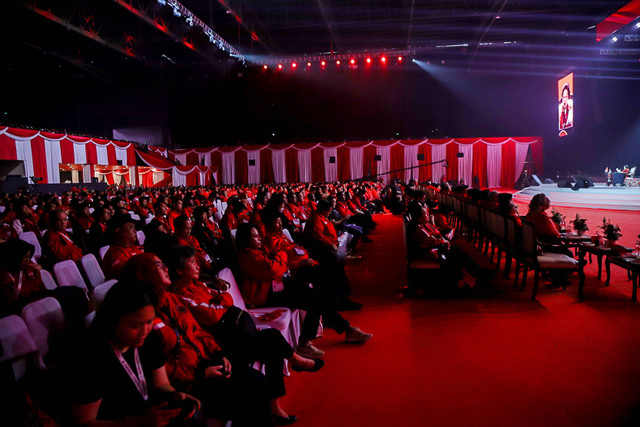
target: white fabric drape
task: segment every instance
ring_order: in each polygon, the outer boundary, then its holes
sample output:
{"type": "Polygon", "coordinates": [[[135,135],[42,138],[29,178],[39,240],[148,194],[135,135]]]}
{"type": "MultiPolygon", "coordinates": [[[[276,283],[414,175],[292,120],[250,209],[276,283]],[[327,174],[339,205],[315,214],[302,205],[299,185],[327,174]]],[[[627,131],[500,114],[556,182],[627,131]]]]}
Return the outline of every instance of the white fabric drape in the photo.
{"type": "Polygon", "coordinates": [[[87,164],[84,164],[83,167],[83,183],[90,183],[91,181],[92,176],[91,173],[91,166],[87,164]]]}
{"type": "Polygon", "coordinates": [[[173,168],[172,170],[172,174],[173,186],[175,187],[182,186],[186,186],[186,180],[187,176],[188,175],[179,173],[177,168],[173,168]]]}
{"type": "MultiPolygon", "coordinates": [[[[431,145],[432,162],[437,162],[441,160],[446,160],[446,148],[447,144],[440,145],[431,145]]],[[[431,180],[434,182],[440,182],[444,174],[446,178],[446,169],[444,166],[444,162],[441,163],[433,164],[432,167],[432,175],[431,180]]]]}
{"type": "Polygon", "coordinates": [[[248,176],[248,184],[259,184],[261,179],[260,172],[260,150],[253,150],[251,151],[246,151],[247,155],[247,159],[248,161],[252,160],[256,163],[252,166],[247,164],[248,176]]]}
{"type": "Polygon", "coordinates": [[[299,174],[300,182],[311,182],[312,165],[311,160],[311,149],[307,149],[303,150],[298,150],[297,154],[298,162],[299,174]]]}
{"type": "Polygon", "coordinates": [[[282,183],[287,182],[286,171],[286,150],[272,150],[272,165],[273,169],[274,179],[276,183],[282,183]]]}
{"type": "Polygon", "coordinates": [[[206,185],[206,170],[205,172],[199,171],[199,185],[203,186],[206,185]]]}
{"type": "Polygon", "coordinates": [[[353,180],[362,178],[364,173],[363,170],[364,166],[363,157],[363,153],[364,149],[361,147],[356,148],[349,148],[350,164],[350,178],[353,180]]]}
{"type": "Polygon", "coordinates": [[[218,172],[216,171],[217,172],[212,172],[212,177],[213,181],[212,184],[216,184],[217,185],[219,181],[218,180],[218,172]]]}
{"type": "Polygon", "coordinates": [[[419,145],[414,145],[410,146],[404,146],[404,166],[405,170],[404,177],[405,183],[412,179],[418,179],[418,169],[414,166],[418,166],[418,162],[417,157],[419,149],[419,145]]]}
{"type": "Polygon", "coordinates": [[[458,158],[458,180],[463,180],[464,184],[471,186],[472,182],[473,166],[473,145],[471,144],[466,145],[460,144],[458,146],[458,152],[464,155],[462,158],[458,158]]]}
{"type": "Polygon", "coordinates": [[[153,183],[155,184],[163,180],[164,178],[164,173],[163,171],[159,171],[153,170],[153,183]]]}
{"type": "Polygon", "coordinates": [[[187,163],[187,154],[176,154],[175,157],[176,163],[177,161],[179,165],[186,165],[187,163]]]}
{"type": "Polygon", "coordinates": [[[124,149],[114,145],[115,149],[116,156],[116,160],[121,162],[122,165],[129,165],[128,158],[127,149],[124,149]]]}
{"type": "Polygon", "coordinates": [[[108,154],[108,146],[106,145],[102,146],[96,144],[97,164],[100,165],[109,165],[108,154]]]}
{"type": "Polygon", "coordinates": [[[325,182],[333,182],[337,181],[337,148],[323,148],[323,158],[324,164],[325,182]],[[332,164],[330,161],[331,156],[334,158],[334,162],[332,164]]]}
{"type": "MultiPolygon", "coordinates": [[[[529,144],[523,144],[515,143],[516,150],[515,153],[515,179],[517,180],[522,172],[525,163],[529,148],[529,144]]],[[[505,183],[512,185],[516,182],[512,183],[505,183]]]]}
{"type": "Polygon", "coordinates": [[[52,140],[44,139],[44,143],[47,167],[47,173],[48,183],[60,183],[60,167],[59,165],[62,161],[61,156],[61,149],[59,140],[52,140]]]}
{"type": "Polygon", "coordinates": [[[208,167],[212,166],[212,158],[211,153],[200,154],[199,152],[198,157],[198,163],[199,165],[208,166],[208,167]]]}
{"type": "Polygon", "coordinates": [[[86,144],[81,144],[73,143],[74,157],[74,162],[77,164],[86,164],[87,162],[86,148],[86,144]]]}
{"type": "Polygon", "coordinates": [[[501,175],[502,153],[502,145],[495,145],[487,144],[487,184],[489,188],[500,187],[501,175]]]}
{"type": "Polygon", "coordinates": [[[71,169],[72,179],[71,177],[71,182],[75,183],[79,183],[80,182],[79,175],[79,171],[75,169],[73,169],[72,171],[71,169]]]}
{"type": "Polygon", "coordinates": [[[227,185],[231,185],[235,183],[235,152],[231,152],[227,153],[223,152],[222,155],[222,184],[227,185]]]}
{"type": "Polygon", "coordinates": [[[385,173],[389,171],[390,157],[390,147],[376,147],[376,154],[381,156],[381,160],[376,162],[377,164],[377,173],[386,185],[389,181],[389,174],[385,173]]]}
{"type": "Polygon", "coordinates": [[[20,160],[24,162],[25,175],[30,183],[30,177],[34,176],[34,170],[31,143],[29,139],[15,139],[16,155],[17,160],[20,160]]]}
{"type": "Polygon", "coordinates": [[[129,169],[129,174],[130,184],[134,186],[137,186],[138,184],[138,175],[136,172],[136,168],[135,166],[131,166],[127,169],[129,169]]]}

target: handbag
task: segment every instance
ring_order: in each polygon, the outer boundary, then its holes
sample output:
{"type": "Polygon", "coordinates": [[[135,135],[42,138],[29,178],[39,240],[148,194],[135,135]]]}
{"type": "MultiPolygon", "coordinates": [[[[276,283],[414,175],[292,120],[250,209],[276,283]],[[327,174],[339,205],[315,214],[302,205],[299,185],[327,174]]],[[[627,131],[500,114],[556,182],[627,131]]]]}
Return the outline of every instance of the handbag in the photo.
{"type": "Polygon", "coordinates": [[[236,306],[230,306],[215,327],[214,332],[216,339],[220,345],[229,355],[233,359],[248,362],[255,360],[257,343],[258,330],[252,317],[248,312],[236,306]]]}

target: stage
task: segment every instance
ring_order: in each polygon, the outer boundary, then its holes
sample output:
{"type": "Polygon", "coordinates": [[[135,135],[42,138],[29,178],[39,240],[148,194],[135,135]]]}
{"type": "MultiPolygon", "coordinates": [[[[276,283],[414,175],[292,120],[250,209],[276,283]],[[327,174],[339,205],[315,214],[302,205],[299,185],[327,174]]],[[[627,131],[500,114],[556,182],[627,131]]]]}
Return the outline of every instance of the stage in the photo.
{"type": "Polygon", "coordinates": [[[609,209],[614,210],[629,210],[640,211],[640,187],[608,187],[603,183],[596,183],[595,187],[583,188],[575,191],[570,188],[558,188],[556,184],[543,184],[539,186],[531,186],[517,192],[513,195],[514,200],[520,203],[528,204],[531,199],[535,194],[544,193],[549,197],[553,206],[558,206],[584,208],[609,209]]]}

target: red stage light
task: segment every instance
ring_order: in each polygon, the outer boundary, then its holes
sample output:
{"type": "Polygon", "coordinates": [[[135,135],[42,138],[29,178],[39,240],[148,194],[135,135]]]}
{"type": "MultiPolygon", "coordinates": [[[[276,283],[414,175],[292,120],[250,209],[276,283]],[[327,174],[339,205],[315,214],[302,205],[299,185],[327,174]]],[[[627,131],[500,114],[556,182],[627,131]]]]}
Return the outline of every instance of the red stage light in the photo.
{"type": "Polygon", "coordinates": [[[308,62],[307,65],[308,68],[310,68],[312,64],[310,63],[312,62],[308,62]]]}
{"type": "Polygon", "coordinates": [[[355,65],[356,62],[355,59],[351,58],[353,59],[350,59],[350,63],[351,65],[355,65]]]}
{"type": "Polygon", "coordinates": [[[366,59],[366,63],[369,64],[371,64],[372,60],[370,57],[367,57],[366,59]]]}
{"type": "Polygon", "coordinates": [[[291,65],[292,68],[297,68],[297,63],[295,62],[294,61],[291,65]]]}
{"type": "Polygon", "coordinates": [[[263,69],[265,70],[268,69],[268,65],[264,64],[266,65],[263,65],[263,69]]]}
{"type": "Polygon", "coordinates": [[[336,64],[338,67],[341,63],[341,61],[339,60],[338,61],[337,59],[336,64]]]}
{"type": "Polygon", "coordinates": [[[384,56],[383,55],[380,59],[381,63],[386,64],[387,58],[384,56]]]}
{"type": "Polygon", "coordinates": [[[278,64],[277,68],[280,70],[284,67],[283,66],[282,64],[278,64]]]}
{"type": "Polygon", "coordinates": [[[321,61],[321,65],[322,67],[326,66],[326,61],[322,60],[324,61],[321,61]]]}
{"type": "Polygon", "coordinates": [[[402,62],[403,61],[403,57],[402,56],[398,56],[397,60],[399,61],[397,62],[402,62]]]}

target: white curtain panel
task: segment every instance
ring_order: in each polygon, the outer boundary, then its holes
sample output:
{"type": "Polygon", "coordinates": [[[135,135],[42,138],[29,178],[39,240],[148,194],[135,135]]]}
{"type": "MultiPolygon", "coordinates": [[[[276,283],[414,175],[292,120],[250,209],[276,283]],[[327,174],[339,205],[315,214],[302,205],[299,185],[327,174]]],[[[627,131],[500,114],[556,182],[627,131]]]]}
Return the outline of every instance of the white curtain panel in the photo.
{"type": "Polygon", "coordinates": [[[231,152],[227,153],[223,152],[222,155],[222,166],[223,170],[222,179],[222,184],[227,185],[231,185],[235,184],[235,152],[231,152]]]}
{"type": "Polygon", "coordinates": [[[385,173],[389,171],[390,157],[390,147],[376,147],[376,154],[381,156],[381,160],[377,162],[377,173],[386,185],[389,181],[389,175],[385,173]]]}
{"type": "Polygon", "coordinates": [[[458,144],[458,152],[464,155],[462,158],[458,158],[458,180],[462,179],[467,186],[471,187],[472,182],[473,166],[473,144],[458,144]]]}
{"type": "Polygon", "coordinates": [[[130,184],[134,186],[137,186],[138,184],[138,177],[137,175],[135,166],[131,166],[127,169],[129,169],[129,176],[130,184]]]}
{"type": "Polygon", "coordinates": [[[364,147],[358,147],[349,149],[350,163],[350,178],[353,180],[362,178],[364,175],[363,155],[364,147]]]}
{"type": "Polygon", "coordinates": [[[122,165],[127,165],[129,164],[128,160],[128,156],[127,149],[125,148],[121,148],[114,144],[116,156],[116,161],[120,160],[122,165]]]}
{"type": "Polygon", "coordinates": [[[153,183],[155,184],[163,180],[164,178],[164,172],[162,171],[155,171],[154,169],[153,174],[153,183]]]}
{"type": "Polygon", "coordinates": [[[259,184],[261,179],[260,174],[260,150],[254,150],[252,151],[247,151],[247,160],[254,160],[255,165],[251,166],[252,165],[247,165],[248,175],[248,184],[259,184]]]}
{"type": "Polygon", "coordinates": [[[299,171],[300,182],[311,182],[311,170],[312,172],[311,165],[311,149],[307,149],[303,150],[298,150],[297,154],[299,171]]]}
{"type": "Polygon", "coordinates": [[[199,185],[204,186],[206,183],[206,175],[207,171],[204,172],[199,170],[199,185]]]}
{"type": "MultiPolygon", "coordinates": [[[[525,144],[515,143],[516,148],[515,157],[515,178],[518,179],[524,167],[529,148],[529,144],[525,144]]],[[[507,185],[511,184],[512,185],[516,183],[506,183],[507,185]]]]}
{"type": "Polygon", "coordinates": [[[286,150],[272,150],[272,165],[273,169],[274,179],[276,183],[282,183],[287,182],[286,173],[286,150]]]}
{"type": "MultiPolygon", "coordinates": [[[[446,150],[447,144],[440,145],[431,145],[432,162],[437,162],[441,160],[446,160],[446,150]]],[[[440,163],[434,164],[432,166],[432,173],[431,182],[440,182],[443,175],[446,176],[446,169],[444,166],[444,162],[440,163]]]]}
{"type": "Polygon", "coordinates": [[[59,165],[61,162],[61,155],[60,140],[54,140],[44,139],[45,152],[47,164],[47,173],[48,183],[60,183],[60,174],[59,165]]]}
{"type": "Polygon", "coordinates": [[[35,175],[34,174],[33,158],[32,156],[31,143],[29,139],[20,139],[16,138],[15,141],[17,160],[20,160],[24,162],[25,175],[27,178],[29,183],[31,184],[30,177],[35,175]]]}
{"type": "Polygon", "coordinates": [[[323,148],[323,154],[325,177],[325,182],[333,182],[337,181],[337,148],[323,148]],[[334,157],[334,163],[330,163],[330,157],[334,157]]]}
{"type": "Polygon", "coordinates": [[[500,187],[501,179],[502,148],[502,145],[497,145],[487,144],[487,184],[489,188],[493,188],[500,187]]]}
{"type": "Polygon", "coordinates": [[[418,163],[417,157],[419,149],[419,145],[413,145],[411,146],[404,146],[404,164],[405,172],[404,176],[405,182],[407,182],[412,179],[418,179],[418,169],[414,167],[417,166],[419,162],[418,163]]]}
{"type": "Polygon", "coordinates": [[[217,183],[218,185],[219,180],[218,182],[218,171],[212,173],[212,177],[216,185],[217,183]]]}
{"type": "Polygon", "coordinates": [[[74,158],[74,160],[76,164],[86,164],[87,162],[86,148],[86,144],[82,144],[73,142],[74,158]]]}
{"type": "Polygon", "coordinates": [[[173,186],[175,187],[182,186],[186,186],[186,179],[187,175],[185,174],[180,173],[176,167],[172,168],[172,174],[173,186]]]}
{"type": "Polygon", "coordinates": [[[87,164],[84,164],[83,167],[83,183],[90,183],[91,181],[92,176],[91,175],[91,166],[87,164]]]}
{"type": "Polygon", "coordinates": [[[186,165],[187,163],[187,154],[176,154],[175,156],[175,160],[179,162],[179,165],[186,165]]]}
{"type": "Polygon", "coordinates": [[[96,143],[97,163],[99,165],[109,165],[108,152],[108,145],[97,145],[96,143]]]}
{"type": "Polygon", "coordinates": [[[80,182],[79,177],[79,171],[74,169],[71,171],[72,177],[71,181],[74,183],[78,183],[80,182]]]}
{"type": "Polygon", "coordinates": [[[198,156],[198,164],[204,166],[208,166],[208,167],[212,166],[211,153],[205,153],[203,154],[199,153],[198,156]]]}

